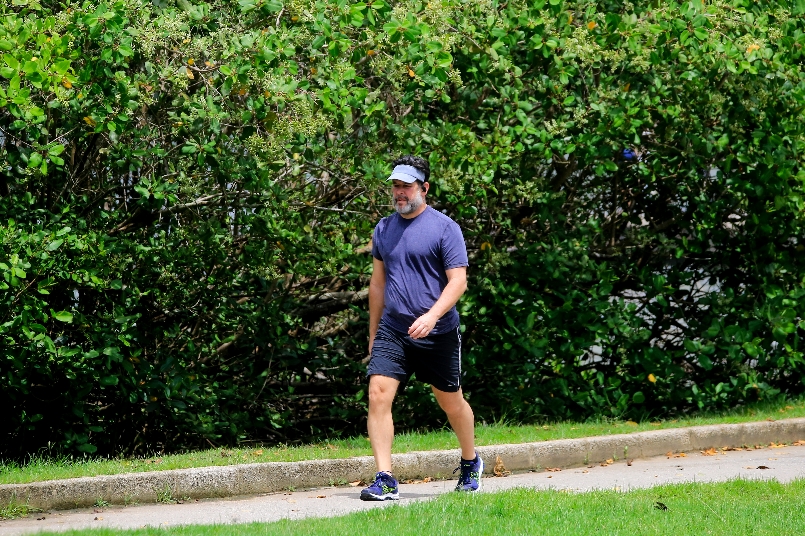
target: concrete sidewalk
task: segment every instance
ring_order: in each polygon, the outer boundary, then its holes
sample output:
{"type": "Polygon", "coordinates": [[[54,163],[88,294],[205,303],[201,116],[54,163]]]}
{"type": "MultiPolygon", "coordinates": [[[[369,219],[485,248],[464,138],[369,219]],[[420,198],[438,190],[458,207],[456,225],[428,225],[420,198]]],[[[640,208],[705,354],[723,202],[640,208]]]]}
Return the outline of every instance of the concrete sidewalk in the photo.
{"type": "MultiPolygon", "coordinates": [[[[372,480],[375,470],[373,458],[367,456],[358,458],[297,462],[278,462],[124,474],[0,486],[0,504],[23,503],[43,511],[87,507],[100,503],[117,504],[141,504],[154,503],[166,497],[196,499],[244,496],[320,487],[349,482],[372,480]]],[[[704,450],[713,448],[767,445],[771,442],[788,443],[805,440],[805,418],[692,427],[627,434],[507,445],[484,446],[477,449],[486,462],[486,474],[492,474],[498,456],[506,469],[513,472],[541,471],[547,468],[570,468],[613,460],[649,458],[672,452],[676,453],[704,450]]],[[[458,460],[456,450],[418,452],[393,455],[394,473],[402,481],[428,478],[439,479],[451,477],[458,460]]]]}
{"type": "MultiPolygon", "coordinates": [[[[220,525],[335,516],[398,504],[403,505],[433,498],[453,491],[455,479],[439,481],[418,482],[400,485],[401,501],[365,502],[359,500],[359,487],[325,487],[312,490],[278,493],[226,499],[205,499],[185,501],[181,504],[152,504],[139,506],[96,508],[38,513],[23,519],[0,522],[0,536],[20,536],[46,530],[58,532],[75,529],[135,529],[145,527],[167,527],[183,525],[220,525]]],[[[738,478],[751,479],[773,479],[783,482],[805,477],[805,446],[771,447],[767,446],[760,449],[724,451],[716,450],[664,456],[627,461],[597,463],[571,469],[523,473],[504,477],[485,476],[482,481],[484,491],[499,491],[520,487],[574,491],[578,492],[599,489],[625,491],[665,484],[722,481],[738,478]]],[[[670,508],[675,508],[674,503],[665,498],[670,508]]]]}

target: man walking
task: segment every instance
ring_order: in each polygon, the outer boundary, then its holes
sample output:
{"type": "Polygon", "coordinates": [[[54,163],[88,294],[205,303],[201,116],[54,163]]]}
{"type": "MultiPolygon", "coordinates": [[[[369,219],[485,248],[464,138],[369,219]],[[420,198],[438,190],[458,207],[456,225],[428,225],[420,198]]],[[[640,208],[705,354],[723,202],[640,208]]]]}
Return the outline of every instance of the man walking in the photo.
{"type": "Polygon", "coordinates": [[[468,264],[466,249],[460,228],[453,220],[427,205],[426,197],[429,187],[430,168],[428,162],[421,157],[405,156],[396,160],[390,177],[395,213],[381,220],[375,229],[372,242],[373,270],[369,291],[369,349],[372,357],[368,367],[369,389],[368,432],[377,468],[376,481],[360,492],[363,500],[399,499],[398,483],[392,474],[391,453],[394,432],[391,408],[397,390],[415,373],[418,380],[428,383],[457,436],[461,448],[460,475],[456,491],[477,491],[484,466],[474,447],[474,415],[461,390],[461,346],[458,314],[455,305],[467,287],[466,271],[468,264]]]}

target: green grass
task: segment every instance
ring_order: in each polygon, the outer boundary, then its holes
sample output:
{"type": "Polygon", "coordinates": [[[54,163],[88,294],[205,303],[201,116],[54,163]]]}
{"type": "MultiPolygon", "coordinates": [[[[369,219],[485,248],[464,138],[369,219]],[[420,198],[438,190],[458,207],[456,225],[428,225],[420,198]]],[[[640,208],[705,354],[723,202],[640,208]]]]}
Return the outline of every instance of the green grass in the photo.
{"type": "Polygon", "coordinates": [[[774,481],[736,480],[724,483],[670,485],[624,493],[613,491],[574,493],[520,489],[491,494],[446,494],[434,500],[402,506],[396,505],[338,517],[222,526],[190,526],[162,529],[158,528],[127,531],[109,529],[63,532],[66,536],[157,536],[302,535],[387,534],[420,536],[423,532],[440,535],[497,534],[651,535],[655,534],[692,535],[773,535],[798,533],[805,524],[805,480],[784,484],[774,481]],[[668,509],[658,509],[659,502],[668,509]]]}
{"type": "MultiPolygon", "coordinates": [[[[311,445],[240,449],[214,449],[146,458],[120,459],[62,459],[34,458],[24,465],[0,464],[0,484],[33,482],[78,477],[210,466],[218,466],[257,462],[293,461],[342,458],[371,455],[370,445],[366,436],[346,439],[336,439],[323,443],[311,445]]],[[[769,403],[716,414],[708,414],[673,420],[636,423],[629,421],[602,420],[584,423],[563,422],[546,425],[531,425],[519,426],[502,423],[476,426],[477,445],[520,443],[627,433],[711,424],[734,423],[797,417],[805,417],[805,397],[800,399],[769,403]]],[[[395,439],[394,448],[395,453],[458,448],[455,438],[449,428],[432,432],[399,434],[395,439]]]]}
{"type": "Polygon", "coordinates": [[[20,517],[25,517],[32,513],[39,512],[42,510],[30,507],[26,504],[20,504],[13,502],[10,504],[0,506],[0,520],[12,519],[20,517]]]}

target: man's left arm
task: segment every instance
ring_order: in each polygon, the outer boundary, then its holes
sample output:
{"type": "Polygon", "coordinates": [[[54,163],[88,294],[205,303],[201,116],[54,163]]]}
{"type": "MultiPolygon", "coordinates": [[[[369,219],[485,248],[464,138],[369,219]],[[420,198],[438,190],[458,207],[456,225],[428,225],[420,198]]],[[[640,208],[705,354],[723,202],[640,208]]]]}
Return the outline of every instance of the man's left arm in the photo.
{"type": "Polygon", "coordinates": [[[467,288],[467,266],[447,269],[445,272],[448,281],[439,298],[429,311],[417,319],[409,328],[408,333],[413,339],[426,337],[434,328],[438,320],[452,308],[456,304],[467,288]]]}

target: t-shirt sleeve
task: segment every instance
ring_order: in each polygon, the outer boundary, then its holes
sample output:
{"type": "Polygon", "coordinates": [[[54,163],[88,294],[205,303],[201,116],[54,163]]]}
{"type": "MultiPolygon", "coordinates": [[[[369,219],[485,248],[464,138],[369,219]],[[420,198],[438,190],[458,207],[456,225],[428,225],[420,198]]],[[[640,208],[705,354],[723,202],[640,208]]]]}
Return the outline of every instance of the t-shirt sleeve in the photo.
{"type": "Polygon", "coordinates": [[[379,249],[378,230],[380,223],[375,228],[373,232],[372,241],[372,256],[378,260],[383,261],[383,259],[379,249]]]}
{"type": "Polygon", "coordinates": [[[464,267],[468,266],[468,259],[466,247],[460,227],[456,223],[452,222],[445,229],[442,235],[441,244],[443,257],[444,269],[448,270],[453,268],[464,267]]]}

